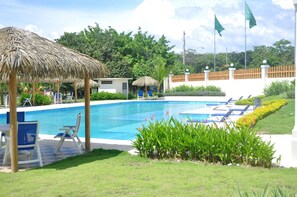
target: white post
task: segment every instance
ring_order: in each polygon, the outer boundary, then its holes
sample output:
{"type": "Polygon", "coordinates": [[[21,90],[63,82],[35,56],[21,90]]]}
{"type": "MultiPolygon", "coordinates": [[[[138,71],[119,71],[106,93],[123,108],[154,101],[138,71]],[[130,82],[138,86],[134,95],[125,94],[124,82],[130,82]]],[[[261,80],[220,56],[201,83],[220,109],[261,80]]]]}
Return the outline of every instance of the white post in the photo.
{"type": "Polygon", "coordinates": [[[234,71],[237,69],[232,66],[235,64],[231,63],[230,67],[231,66],[229,69],[229,80],[234,80],[234,71]]]}
{"type": "Polygon", "coordinates": [[[204,74],[205,80],[205,86],[209,85],[208,84],[209,76],[210,69],[209,71],[207,67],[205,71],[204,69],[204,72],[205,76],[204,74]]]}
{"type": "Polygon", "coordinates": [[[268,68],[271,66],[267,65],[267,61],[265,60],[263,60],[263,65],[261,65],[261,79],[262,77],[264,88],[266,85],[266,78],[268,78],[268,68]]]}
{"type": "Polygon", "coordinates": [[[188,68],[187,70],[186,68],[185,77],[185,83],[189,82],[188,81],[188,77],[190,73],[188,68]]]}
{"type": "MultiPolygon", "coordinates": [[[[292,145],[291,149],[292,153],[292,158],[296,160],[297,158],[297,95],[296,97],[297,91],[297,87],[295,83],[295,85],[295,119],[295,123],[294,127],[292,131],[292,145]]],[[[295,41],[295,50],[294,55],[295,73],[295,81],[297,81],[297,61],[297,48],[296,50],[297,44],[297,23],[296,25],[297,21],[297,0],[293,0],[293,2],[295,9],[295,37],[294,35],[295,41]]]]}
{"type": "Polygon", "coordinates": [[[173,81],[172,82],[172,77],[175,75],[171,73],[169,75],[168,85],[168,89],[171,89],[173,81]]]}

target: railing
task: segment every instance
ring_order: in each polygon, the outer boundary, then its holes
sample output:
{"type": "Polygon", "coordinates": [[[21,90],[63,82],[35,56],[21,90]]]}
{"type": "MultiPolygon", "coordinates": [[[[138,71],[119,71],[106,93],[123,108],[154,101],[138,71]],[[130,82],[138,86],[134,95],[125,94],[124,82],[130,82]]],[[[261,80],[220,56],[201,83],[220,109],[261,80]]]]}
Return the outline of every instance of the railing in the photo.
{"type": "Polygon", "coordinates": [[[210,72],[209,75],[209,80],[228,80],[229,78],[229,72],[227,71],[220,71],[216,72],[210,72]]]}
{"type": "Polygon", "coordinates": [[[234,73],[234,79],[252,79],[261,78],[261,68],[253,68],[249,69],[245,69],[235,70],[234,73]]]}
{"type": "Polygon", "coordinates": [[[198,73],[196,74],[190,74],[188,77],[188,81],[204,81],[205,79],[204,73],[198,73]]]}
{"type": "Polygon", "coordinates": [[[172,82],[184,82],[185,80],[185,75],[176,75],[172,77],[172,82]]]}
{"type": "Polygon", "coordinates": [[[270,67],[268,69],[268,78],[280,78],[295,77],[295,66],[291,65],[290,66],[286,66],[270,67]]]}
{"type": "MultiPolygon", "coordinates": [[[[176,75],[172,77],[172,82],[185,82],[185,78],[189,79],[186,81],[194,81],[215,80],[228,80],[229,78],[229,71],[227,70],[228,71],[209,72],[208,75],[208,79],[205,79],[205,73],[198,73],[186,75],[176,75]]],[[[295,77],[295,66],[279,66],[277,67],[269,67],[266,72],[268,78],[282,78],[295,77]]],[[[234,70],[234,79],[257,79],[262,77],[262,72],[261,68],[249,68],[251,69],[246,69],[234,70]]]]}

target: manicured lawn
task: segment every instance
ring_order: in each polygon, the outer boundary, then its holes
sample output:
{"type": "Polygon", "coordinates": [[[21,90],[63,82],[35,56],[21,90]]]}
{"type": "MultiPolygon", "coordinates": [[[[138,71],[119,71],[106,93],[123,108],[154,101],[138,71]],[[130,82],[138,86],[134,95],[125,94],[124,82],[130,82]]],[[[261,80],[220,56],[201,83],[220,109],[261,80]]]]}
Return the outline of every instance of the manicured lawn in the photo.
{"type": "Polygon", "coordinates": [[[267,184],[270,191],[274,191],[278,187],[288,195],[297,194],[297,169],[276,168],[268,169],[243,166],[225,166],[191,162],[167,161],[156,161],[129,155],[125,152],[106,150],[96,150],[88,154],[71,158],[37,169],[15,173],[0,173],[0,196],[238,196],[238,192],[236,188],[243,192],[248,192],[251,196],[253,190],[258,194],[262,194],[267,184]]]}
{"type": "Polygon", "coordinates": [[[293,99],[288,99],[288,104],[278,111],[261,120],[256,123],[255,128],[257,130],[261,133],[278,134],[292,134],[292,130],[294,126],[295,100],[293,99]]]}

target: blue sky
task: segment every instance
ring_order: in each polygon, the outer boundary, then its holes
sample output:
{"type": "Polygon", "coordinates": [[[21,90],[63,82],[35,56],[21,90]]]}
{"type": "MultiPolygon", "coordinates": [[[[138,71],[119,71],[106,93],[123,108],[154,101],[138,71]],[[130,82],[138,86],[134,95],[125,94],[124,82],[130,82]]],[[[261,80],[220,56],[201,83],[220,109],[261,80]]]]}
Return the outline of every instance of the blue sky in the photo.
{"type": "MultiPolygon", "coordinates": [[[[120,32],[136,32],[139,26],[145,31],[157,38],[163,35],[170,41],[170,45],[175,45],[174,51],[181,52],[183,44],[182,42],[183,30],[186,34],[186,49],[196,49],[199,53],[213,52],[214,34],[214,13],[216,14],[219,21],[225,29],[222,33],[222,38],[216,33],[216,44],[217,52],[223,52],[244,51],[244,0],[159,0],[0,0],[0,27],[14,26],[32,31],[37,33],[52,40],[57,38],[65,32],[79,32],[89,25],[94,26],[97,22],[102,29],[110,26],[120,32]]],[[[255,46],[264,45],[268,46],[281,39],[287,39],[293,43],[294,39],[294,12],[292,0],[246,0],[257,21],[257,25],[251,29],[247,28],[247,48],[251,49],[255,46]]]]}

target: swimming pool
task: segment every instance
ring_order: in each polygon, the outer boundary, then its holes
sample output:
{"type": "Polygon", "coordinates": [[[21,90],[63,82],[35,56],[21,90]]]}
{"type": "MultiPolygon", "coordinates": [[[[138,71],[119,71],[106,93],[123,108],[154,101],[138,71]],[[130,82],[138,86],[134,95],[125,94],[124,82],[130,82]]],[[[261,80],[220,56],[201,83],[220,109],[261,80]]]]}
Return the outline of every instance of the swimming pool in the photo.
{"type": "MultiPolygon", "coordinates": [[[[135,101],[131,102],[122,102],[110,104],[91,105],[91,138],[97,138],[121,140],[130,140],[134,139],[138,128],[145,124],[147,120],[151,120],[153,115],[153,120],[160,120],[168,115],[180,119],[186,117],[179,114],[180,112],[205,107],[206,104],[218,104],[218,102],[212,102],[166,101],[135,101]]],[[[82,113],[81,126],[79,132],[79,136],[84,137],[85,124],[84,113],[84,107],[72,107],[70,108],[65,108],[25,112],[25,117],[26,121],[34,120],[38,120],[40,124],[40,134],[56,135],[63,125],[75,124],[76,116],[80,111],[82,113]]],[[[6,115],[3,113],[0,117],[0,123],[6,123],[6,115]]],[[[207,118],[209,114],[205,114],[198,117],[202,120],[207,118]]]]}

